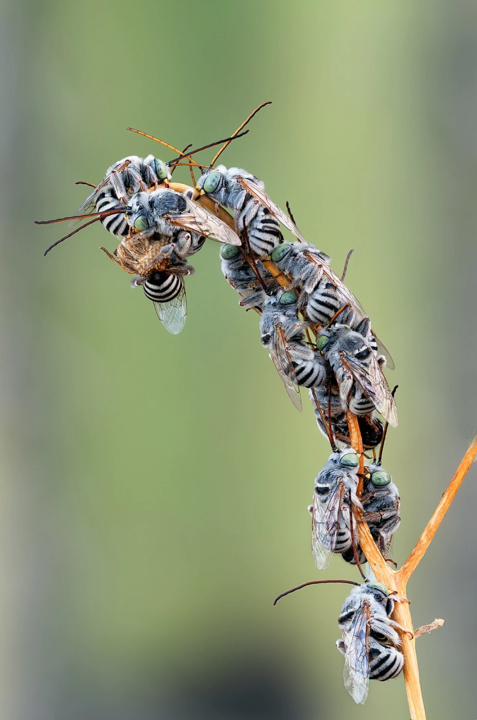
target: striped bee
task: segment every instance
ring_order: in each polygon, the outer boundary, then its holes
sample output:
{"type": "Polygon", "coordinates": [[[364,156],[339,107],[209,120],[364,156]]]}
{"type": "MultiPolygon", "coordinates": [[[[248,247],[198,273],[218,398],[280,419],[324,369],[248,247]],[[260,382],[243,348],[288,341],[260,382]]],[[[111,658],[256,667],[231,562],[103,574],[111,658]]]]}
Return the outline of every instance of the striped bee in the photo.
{"type": "Polygon", "coordinates": [[[277,242],[282,242],[283,238],[279,223],[267,207],[250,192],[251,187],[256,188],[263,192],[264,184],[253,175],[238,168],[227,168],[221,164],[216,168],[211,168],[206,170],[199,179],[196,187],[197,195],[205,194],[218,204],[230,208],[233,212],[237,234],[243,239],[248,241],[251,251],[259,258],[265,258],[269,256],[277,242]],[[246,187],[241,181],[246,181],[246,187]]]}
{"type": "Polygon", "coordinates": [[[353,331],[348,325],[337,323],[319,331],[317,338],[316,345],[332,368],[338,385],[343,409],[348,409],[356,415],[369,415],[375,408],[395,428],[398,423],[397,411],[394,399],[382,371],[385,359],[377,358],[367,339],[370,329],[369,318],[363,318],[353,331]]]}
{"type": "MultiPolygon", "coordinates": [[[[353,449],[349,447],[339,451],[333,452],[324,467],[316,477],[313,498],[313,503],[308,509],[312,518],[312,552],[315,563],[318,569],[327,568],[333,553],[346,554],[345,558],[350,563],[354,558],[353,544],[357,549],[357,535],[356,528],[352,528],[352,506],[362,507],[357,496],[359,457],[353,449]]],[[[365,561],[364,555],[360,552],[359,561],[365,561]]]]}
{"type": "MultiPolygon", "coordinates": [[[[157,188],[169,182],[171,178],[170,167],[164,162],[156,158],[152,155],[148,155],[145,159],[137,156],[130,156],[118,161],[109,167],[102,182],[98,184],[81,206],[77,214],[88,216],[94,213],[105,213],[127,204],[131,197],[139,192],[157,188]]],[[[125,237],[129,232],[129,226],[122,211],[99,218],[102,225],[111,233],[117,237],[125,237]]]]}
{"type": "MultiPolygon", "coordinates": [[[[360,303],[330,266],[330,257],[310,244],[285,243],[276,246],[271,255],[271,260],[290,280],[290,286],[299,291],[299,309],[311,323],[322,326],[326,326],[339,316],[340,322],[345,322],[354,330],[366,315],[360,303]]],[[[386,359],[387,366],[393,370],[394,363],[390,354],[369,326],[367,339],[375,353],[379,350],[386,359]]]]}
{"type": "Polygon", "coordinates": [[[280,291],[268,298],[263,304],[260,326],[261,340],[263,345],[268,348],[270,356],[280,376],[291,399],[297,409],[301,410],[301,402],[299,392],[299,386],[316,387],[326,382],[328,378],[328,370],[326,364],[320,354],[307,343],[303,325],[300,321],[297,314],[297,299],[295,293],[280,291]]]}
{"type": "Polygon", "coordinates": [[[260,311],[268,297],[267,292],[276,291],[279,285],[258,259],[254,262],[256,269],[240,247],[230,245],[223,245],[220,251],[222,272],[228,283],[237,291],[241,298],[240,305],[246,309],[254,308],[260,311]],[[266,283],[267,291],[266,293],[262,284],[266,283]]]}
{"type": "Polygon", "coordinates": [[[380,552],[386,557],[389,551],[393,535],[399,527],[401,520],[399,516],[400,502],[399,492],[390,474],[385,471],[379,463],[374,463],[365,466],[365,476],[363,482],[363,489],[361,497],[361,501],[363,508],[363,519],[367,524],[380,552]]]}
{"type": "MultiPolygon", "coordinates": [[[[130,237],[123,238],[114,254],[110,254],[105,248],[101,248],[107,256],[127,272],[136,276],[132,282],[132,287],[142,286],[146,297],[152,301],[157,315],[166,329],[173,334],[179,334],[184,326],[186,320],[187,308],[184,276],[193,274],[194,268],[185,262],[184,258],[175,253],[175,242],[164,245],[150,238],[138,233],[130,237]]],[[[177,227],[176,232],[179,237],[184,232],[177,227]]],[[[181,243],[180,237],[177,243],[179,247],[181,243]]]]}
{"type": "Polygon", "coordinates": [[[384,681],[396,677],[403,669],[404,659],[401,650],[401,639],[396,629],[407,632],[391,618],[395,603],[401,600],[390,594],[386,587],[379,583],[366,582],[353,589],[343,605],[338,621],[343,637],[337,641],[337,648],[345,656],[344,677],[344,684],[356,703],[364,704],[368,695],[369,679],[384,681]]]}
{"type": "Polygon", "coordinates": [[[170,189],[159,189],[150,193],[142,192],[135,194],[129,201],[125,211],[128,224],[134,231],[151,238],[175,238],[177,234],[177,228],[188,231],[189,241],[181,249],[176,248],[177,253],[185,257],[198,251],[202,246],[206,237],[223,243],[240,246],[241,242],[237,234],[221,220],[190,200],[187,192],[180,193],[170,189]]]}

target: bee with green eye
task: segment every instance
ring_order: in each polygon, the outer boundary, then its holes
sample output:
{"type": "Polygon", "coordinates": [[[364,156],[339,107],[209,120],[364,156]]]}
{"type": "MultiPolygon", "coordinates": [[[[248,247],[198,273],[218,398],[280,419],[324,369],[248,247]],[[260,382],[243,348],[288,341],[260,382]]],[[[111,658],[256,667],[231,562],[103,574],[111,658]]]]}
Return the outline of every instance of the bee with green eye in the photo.
{"type": "Polygon", "coordinates": [[[352,517],[351,512],[351,506],[363,508],[356,494],[358,485],[359,456],[352,448],[348,447],[342,450],[333,452],[324,467],[316,477],[313,499],[313,503],[308,509],[312,519],[312,552],[315,563],[318,569],[323,569],[327,567],[334,553],[343,554],[349,551],[352,559],[354,555],[353,546],[357,547],[357,531],[355,527],[351,528],[352,517]]]}
{"type": "Polygon", "coordinates": [[[133,231],[151,239],[175,241],[175,253],[184,258],[200,250],[206,238],[212,239],[227,244],[240,246],[241,242],[236,233],[218,218],[210,214],[207,210],[191,201],[187,192],[180,193],[170,189],[159,189],[150,193],[143,192],[135,194],[130,200],[125,211],[127,223],[133,231]],[[182,245],[178,244],[177,239],[180,235],[182,245]]]}
{"type": "Polygon", "coordinates": [[[269,354],[279,374],[292,401],[297,409],[301,410],[299,387],[303,386],[307,388],[320,386],[328,380],[328,367],[322,356],[307,341],[303,324],[298,317],[297,310],[297,298],[295,292],[279,290],[275,295],[268,297],[263,304],[260,324],[261,342],[269,350],[269,354]]]}
{"type": "Polygon", "coordinates": [[[196,188],[197,195],[207,195],[218,204],[231,209],[234,216],[236,231],[240,238],[247,238],[251,252],[259,258],[265,258],[270,254],[276,244],[283,241],[283,236],[280,229],[280,224],[268,207],[256,198],[256,192],[264,193],[264,183],[253,175],[244,170],[237,168],[227,168],[223,164],[205,171],[199,179],[196,188]]]}
{"type": "Polygon", "coordinates": [[[403,669],[404,659],[401,649],[401,639],[397,631],[408,632],[391,618],[395,603],[403,600],[391,594],[383,584],[375,582],[367,582],[354,588],[344,602],[338,621],[343,637],[336,643],[338,650],[345,656],[344,684],[356,703],[364,704],[368,695],[369,679],[384,681],[397,677],[403,669]]]}
{"type": "Polygon", "coordinates": [[[332,368],[338,386],[343,410],[349,410],[356,415],[367,415],[375,409],[395,428],[398,423],[397,409],[394,399],[382,370],[385,361],[384,357],[376,357],[368,340],[370,329],[370,320],[364,317],[354,330],[342,323],[335,323],[319,331],[316,342],[317,348],[332,368]]]}
{"type": "MultiPolygon", "coordinates": [[[[104,180],[96,187],[82,205],[78,214],[87,216],[92,213],[99,213],[108,212],[122,205],[126,204],[133,195],[139,192],[157,188],[162,185],[167,185],[171,178],[171,174],[168,164],[150,155],[144,159],[137,156],[129,156],[115,163],[107,169],[104,180]]],[[[129,231],[129,227],[122,212],[111,214],[99,219],[103,226],[116,237],[125,237],[129,231]]]]}

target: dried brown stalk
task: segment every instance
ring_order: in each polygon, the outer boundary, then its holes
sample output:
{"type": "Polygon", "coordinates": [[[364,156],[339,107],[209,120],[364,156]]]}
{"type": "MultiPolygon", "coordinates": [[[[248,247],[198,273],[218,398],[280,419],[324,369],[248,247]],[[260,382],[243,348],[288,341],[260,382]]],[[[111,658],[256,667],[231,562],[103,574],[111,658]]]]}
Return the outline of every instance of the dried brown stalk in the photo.
{"type": "MultiPolygon", "coordinates": [[[[360,511],[356,513],[358,524],[359,543],[378,581],[384,583],[389,590],[396,593],[399,598],[406,598],[407,583],[426,551],[451,504],[458,490],[477,455],[477,435],[472,442],[442,498],[437,508],[421,535],[415,547],[400,570],[393,571],[387,564],[376,546],[366,523],[360,522],[360,511]]],[[[444,621],[436,621],[428,626],[424,626],[414,633],[409,603],[396,603],[393,617],[399,624],[414,636],[410,637],[407,632],[402,633],[402,650],[404,657],[404,677],[408,701],[412,720],[422,720],[426,718],[420,683],[415,641],[423,633],[441,626],[444,621]]],[[[351,445],[358,453],[362,453],[362,442],[357,417],[348,411],[347,418],[350,431],[351,445]]]]}

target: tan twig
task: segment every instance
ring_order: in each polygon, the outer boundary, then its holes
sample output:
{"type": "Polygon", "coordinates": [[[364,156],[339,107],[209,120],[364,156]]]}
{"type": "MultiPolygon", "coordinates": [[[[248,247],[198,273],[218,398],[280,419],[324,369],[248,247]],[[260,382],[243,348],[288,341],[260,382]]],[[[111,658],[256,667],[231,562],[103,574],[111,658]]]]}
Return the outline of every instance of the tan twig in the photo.
{"type": "Polygon", "coordinates": [[[444,493],[435,511],[411,553],[400,571],[405,583],[409,579],[424,555],[427,549],[451,504],[458,490],[477,455],[477,435],[468,449],[447,489],[444,493]]]}

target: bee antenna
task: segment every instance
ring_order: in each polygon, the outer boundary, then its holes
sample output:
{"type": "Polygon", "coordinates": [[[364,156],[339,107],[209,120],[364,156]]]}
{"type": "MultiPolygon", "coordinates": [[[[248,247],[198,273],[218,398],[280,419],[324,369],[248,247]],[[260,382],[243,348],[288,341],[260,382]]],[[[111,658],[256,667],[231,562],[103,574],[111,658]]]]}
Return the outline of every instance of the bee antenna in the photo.
{"type": "Polygon", "coordinates": [[[76,184],[74,185],[86,185],[93,188],[96,188],[96,185],[92,183],[85,181],[78,181],[74,183],[76,184]]]}
{"type": "Polygon", "coordinates": [[[73,220],[80,220],[88,218],[95,218],[100,219],[109,215],[121,213],[126,213],[126,207],[119,206],[111,210],[80,215],[70,216],[44,221],[34,221],[35,224],[53,224],[66,221],[73,220]]]}
{"type": "Polygon", "coordinates": [[[347,303],[337,311],[328,324],[328,326],[330,326],[336,321],[337,317],[347,309],[345,308],[351,308],[350,303],[347,303]]]}
{"type": "Polygon", "coordinates": [[[272,104],[271,101],[266,101],[257,107],[237,129],[232,135],[230,140],[226,141],[222,148],[218,152],[215,156],[210,164],[209,168],[213,167],[220,156],[225,150],[228,146],[233,138],[237,136],[237,135],[252,119],[261,109],[267,105],[272,104]]]}
{"type": "Polygon", "coordinates": [[[290,205],[288,201],[286,201],[286,204],[287,212],[290,218],[295,225],[296,225],[296,222],[292,212],[291,209],[290,205]]]}
{"type": "Polygon", "coordinates": [[[209,148],[225,142],[230,142],[234,140],[244,136],[249,133],[249,129],[244,132],[228,138],[213,142],[186,153],[183,153],[177,157],[170,161],[169,165],[174,164],[185,158],[190,156],[194,154],[209,148]]]}
{"type": "Polygon", "coordinates": [[[350,584],[356,586],[360,586],[360,583],[348,580],[317,580],[313,581],[309,581],[295,587],[277,596],[272,605],[276,605],[279,600],[287,595],[288,595],[307,586],[311,585],[320,584],[338,584],[336,583],[350,584]]]}
{"type": "MultiPolygon", "coordinates": [[[[380,446],[380,450],[377,465],[380,466],[381,464],[382,457],[384,445],[386,437],[389,424],[389,423],[390,422],[386,421],[383,432],[383,435],[382,440],[380,446]]],[[[396,392],[398,388],[397,384],[393,389],[391,393],[394,398],[396,392]]]]}
{"type": "Polygon", "coordinates": [[[44,253],[44,257],[55,247],[70,237],[86,227],[100,220],[100,218],[96,218],[91,220],[60,239],[51,245],[44,253]]]}
{"type": "MultiPolygon", "coordinates": [[[[181,154],[181,151],[173,146],[151,135],[139,130],[135,129],[131,127],[127,127],[126,129],[140,135],[159,143],[177,153],[181,154]]],[[[194,161],[192,161],[195,165],[194,161]]]]}
{"type": "Polygon", "coordinates": [[[343,282],[346,275],[349,261],[351,256],[354,251],[354,249],[350,249],[346,257],[341,279],[343,282]]]}

